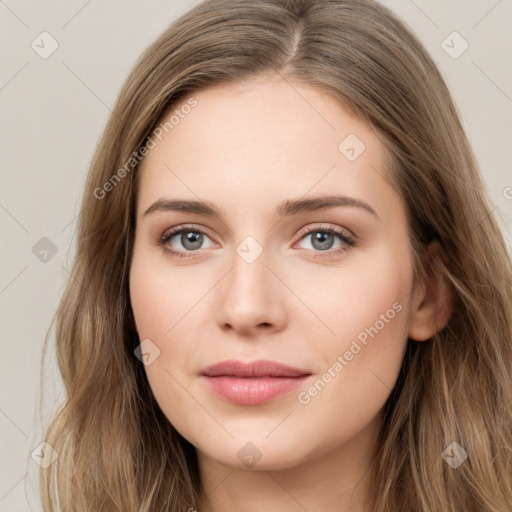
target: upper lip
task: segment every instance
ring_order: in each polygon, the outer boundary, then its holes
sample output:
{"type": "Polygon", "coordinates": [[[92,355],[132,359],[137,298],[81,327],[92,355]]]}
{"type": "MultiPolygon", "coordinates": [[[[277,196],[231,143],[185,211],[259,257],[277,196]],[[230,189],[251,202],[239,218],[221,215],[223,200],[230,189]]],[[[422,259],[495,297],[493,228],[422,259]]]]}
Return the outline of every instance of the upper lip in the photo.
{"type": "Polygon", "coordinates": [[[311,372],[279,363],[274,361],[264,360],[259,360],[247,363],[236,360],[226,360],[213,365],[206,368],[201,371],[201,375],[210,377],[227,376],[232,376],[244,378],[259,377],[297,377],[311,375],[311,372]]]}

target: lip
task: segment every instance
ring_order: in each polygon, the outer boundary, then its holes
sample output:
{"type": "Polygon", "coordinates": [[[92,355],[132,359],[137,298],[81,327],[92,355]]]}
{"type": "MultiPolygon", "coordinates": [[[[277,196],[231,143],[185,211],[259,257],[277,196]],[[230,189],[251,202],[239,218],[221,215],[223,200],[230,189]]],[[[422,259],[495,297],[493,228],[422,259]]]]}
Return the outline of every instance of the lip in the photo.
{"type": "Polygon", "coordinates": [[[199,373],[211,391],[229,402],[241,405],[254,405],[261,404],[288,393],[300,386],[306,379],[312,375],[310,371],[285,365],[274,361],[262,360],[246,363],[235,360],[227,360],[208,367],[199,373]]]}

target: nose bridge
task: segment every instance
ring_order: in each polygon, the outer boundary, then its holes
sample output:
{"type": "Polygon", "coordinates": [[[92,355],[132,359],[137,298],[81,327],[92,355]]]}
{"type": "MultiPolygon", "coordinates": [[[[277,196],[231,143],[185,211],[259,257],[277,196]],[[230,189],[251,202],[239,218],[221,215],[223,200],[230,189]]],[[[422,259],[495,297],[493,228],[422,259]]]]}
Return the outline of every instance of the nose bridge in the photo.
{"type": "Polygon", "coordinates": [[[240,300],[252,295],[253,301],[259,296],[265,294],[268,283],[268,276],[265,275],[269,273],[267,267],[268,261],[268,254],[261,243],[253,236],[246,236],[235,248],[235,254],[233,255],[232,266],[231,286],[242,295],[240,300]]]}
{"type": "Polygon", "coordinates": [[[259,241],[253,236],[246,236],[235,248],[232,258],[231,270],[221,288],[220,306],[221,316],[220,321],[224,324],[229,324],[237,330],[246,331],[256,327],[261,324],[270,324],[275,325],[279,324],[282,311],[279,305],[279,288],[271,281],[274,277],[267,267],[270,255],[259,241]]]}
{"type": "Polygon", "coordinates": [[[265,279],[265,273],[267,273],[266,265],[269,257],[268,248],[268,237],[265,231],[265,226],[261,226],[254,214],[254,209],[244,211],[237,218],[232,230],[234,255],[232,253],[231,264],[232,264],[231,279],[236,281],[240,280],[246,284],[255,279],[260,282],[265,279]]]}

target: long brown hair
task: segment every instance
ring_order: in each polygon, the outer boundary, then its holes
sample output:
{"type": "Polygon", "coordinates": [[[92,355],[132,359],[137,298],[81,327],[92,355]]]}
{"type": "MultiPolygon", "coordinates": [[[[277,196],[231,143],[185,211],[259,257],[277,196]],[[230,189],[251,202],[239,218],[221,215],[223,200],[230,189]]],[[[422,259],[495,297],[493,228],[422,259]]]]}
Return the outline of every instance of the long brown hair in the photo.
{"type": "Polygon", "coordinates": [[[211,85],[245,80],[263,73],[279,73],[283,78],[318,86],[336,97],[372,126],[392,155],[389,175],[406,208],[417,280],[435,271],[449,282],[454,296],[454,312],[446,328],[422,344],[409,340],[400,376],[388,400],[373,471],[374,512],[482,512],[512,511],[512,266],[454,103],[436,66],[420,42],[392,12],[372,0],[206,0],[179,18],[142,54],[124,84],[92,160],[81,207],[76,256],[55,319],[58,363],[66,391],[66,399],[45,433],[45,439],[58,453],[58,459],[40,474],[44,511],[184,511],[201,505],[198,500],[200,483],[195,450],[170,424],[153,398],[141,361],[133,354],[139,344],[129,300],[128,279],[134,237],[138,155],[164,113],[181,99],[211,85]],[[461,446],[469,457],[455,470],[441,456],[461,446]],[[437,241],[438,252],[426,252],[431,241],[437,241]]]}

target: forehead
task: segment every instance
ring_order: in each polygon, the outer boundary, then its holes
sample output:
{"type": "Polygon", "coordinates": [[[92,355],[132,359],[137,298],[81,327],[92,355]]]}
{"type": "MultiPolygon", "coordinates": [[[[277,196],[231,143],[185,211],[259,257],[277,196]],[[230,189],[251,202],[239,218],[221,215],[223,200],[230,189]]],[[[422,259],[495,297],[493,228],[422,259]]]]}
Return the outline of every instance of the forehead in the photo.
{"type": "Polygon", "coordinates": [[[319,194],[336,192],[364,196],[378,204],[383,202],[382,187],[387,185],[383,178],[387,154],[383,144],[371,127],[358,118],[335,97],[312,85],[285,80],[277,75],[239,83],[218,85],[198,91],[175,104],[162,118],[163,122],[174,115],[174,125],[158,139],[153,137],[157,145],[145,157],[138,172],[142,173],[139,192],[139,213],[157,198],[164,196],[186,196],[190,198],[205,198],[217,204],[222,203],[255,210],[256,205],[281,202],[283,198],[298,197],[308,193],[319,194]],[[193,98],[194,108],[184,108],[193,98]]]}

